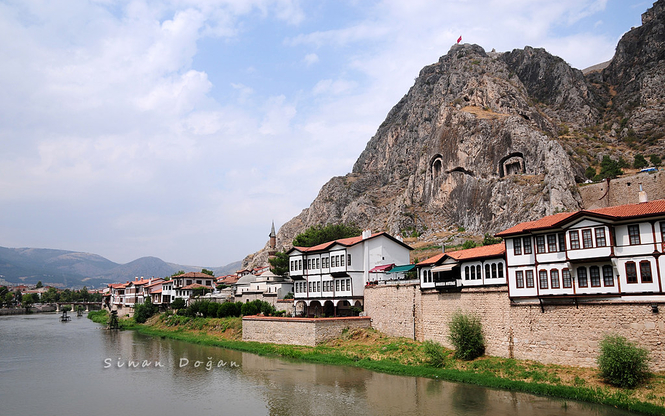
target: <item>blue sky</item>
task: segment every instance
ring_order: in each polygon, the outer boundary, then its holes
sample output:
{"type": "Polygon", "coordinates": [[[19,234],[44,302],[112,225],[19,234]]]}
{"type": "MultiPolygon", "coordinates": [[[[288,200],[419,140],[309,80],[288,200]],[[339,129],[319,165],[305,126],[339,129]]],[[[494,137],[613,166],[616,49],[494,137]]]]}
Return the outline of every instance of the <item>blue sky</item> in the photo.
{"type": "Polygon", "coordinates": [[[0,143],[0,246],[51,248],[91,252],[122,264],[143,256],[157,256],[168,262],[213,267],[233,262],[265,246],[272,219],[278,227],[310,204],[329,177],[346,174],[392,106],[407,92],[421,68],[438,60],[461,35],[464,41],[502,52],[526,46],[543,47],[580,69],[610,59],[620,35],[640,23],[640,15],[653,3],[649,1],[577,0],[411,1],[184,0],[158,1],[69,0],[57,1],[0,0],[0,143]]]}

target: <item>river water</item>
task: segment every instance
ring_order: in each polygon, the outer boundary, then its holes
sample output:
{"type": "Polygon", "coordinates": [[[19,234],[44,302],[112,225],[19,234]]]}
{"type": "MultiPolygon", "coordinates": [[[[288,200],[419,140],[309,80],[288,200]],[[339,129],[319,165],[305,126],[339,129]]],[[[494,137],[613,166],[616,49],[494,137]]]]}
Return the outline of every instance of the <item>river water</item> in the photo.
{"type": "Polygon", "coordinates": [[[378,415],[489,415],[493,416],[524,415],[598,415],[617,416],[631,414],[610,408],[421,378],[394,376],[353,368],[288,362],[229,350],[146,336],[133,331],[111,332],[85,318],[75,318],[63,324],[54,313],[0,317],[0,415],[52,415],[56,416],[97,415],[234,415],[378,415]]]}

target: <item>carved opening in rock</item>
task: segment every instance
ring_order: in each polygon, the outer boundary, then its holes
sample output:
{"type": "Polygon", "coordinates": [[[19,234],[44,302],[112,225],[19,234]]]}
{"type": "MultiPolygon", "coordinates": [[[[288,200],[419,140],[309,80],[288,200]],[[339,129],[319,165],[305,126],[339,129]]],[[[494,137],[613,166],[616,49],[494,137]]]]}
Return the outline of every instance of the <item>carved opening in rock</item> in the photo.
{"type": "Polygon", "coordinates": [[[437,178],[441,175],[442,169],[442,157],[439,153],[432,158],[430,165],[431,175],[431,179],[433,180],[437,178]]]}
{"type": "Polygon", "coordinates": [[[446,173],[459,172],[472,176],[474,176],[474,173],[462,167],[457,167],[447,171],[446,172],[446,173]]]}
{"type": "Polygon", "coordinates": [[[502,177],[511,175],[522,174],[526,172],[524,158],[522,152],[516,152],[508,155],[501,159],[499,163],[499,176],[502,177]]]}

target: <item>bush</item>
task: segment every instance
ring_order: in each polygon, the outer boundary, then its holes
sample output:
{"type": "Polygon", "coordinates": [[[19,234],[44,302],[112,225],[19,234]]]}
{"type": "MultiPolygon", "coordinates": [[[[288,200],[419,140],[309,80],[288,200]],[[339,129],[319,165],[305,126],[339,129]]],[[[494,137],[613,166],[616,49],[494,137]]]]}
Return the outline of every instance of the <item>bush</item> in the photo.
{"type": "Polygon", "coordinates": [[[186,305],[185,301],[181,298],[176,298],[171,304],[171,308],[177,310],[182,309],[186,307],[186,305]]]}
{"type": "Polygon", "coordinates": [[[453,316],[449,324],[449,338],[456,350],[455,357],[465,360],[472,360],[483,355],[485,351],[485,345],[480,318],[475,315],[467,315],[457,311],[453,316]]]}
{"type": "Polygon", "coordinates": [[[649,352],[633,343],[628,341],[624,337],[617,335],[608,335],[601,340],[600,344],[600,354],[597,359],[597,363],[601,372],[602,378],[612,385],[624,388],[633,388],[649,376],[648,366],[649,352]]]}
{"type": "Polygon", "coordinates": [[[158,312],[158,306],[152,304],[150,299],[148,297],[144,303],[136,305],[134,309],[134,319],[136,323],[144,323],[153,315],[158,312]]]}
{"type": "Polygon", "coordinates": [[[257,299],[253,301],[242,304],[240,312],[241,312],[241,315],[256,315],[262,313],[267,316],[275,314],[275,309],[270,303],[263,301],[257,299]]]}
{"type": "Polygon", "coordinates": [[[424,352],[427,358],[427,363],[432,366],[438,368],[446,368],[447,355],[444,349],[440,344],[433,341],[428,340],[423,343],[424,352]]]}
{"type": "Polygon", "coordinates": [[[640,169],[644,168],[648,166],[648,163],[644,157],[644,156],[640,154],[636,154],[634,157],[634,161],[633,166],[636,169],[640,169]]]}

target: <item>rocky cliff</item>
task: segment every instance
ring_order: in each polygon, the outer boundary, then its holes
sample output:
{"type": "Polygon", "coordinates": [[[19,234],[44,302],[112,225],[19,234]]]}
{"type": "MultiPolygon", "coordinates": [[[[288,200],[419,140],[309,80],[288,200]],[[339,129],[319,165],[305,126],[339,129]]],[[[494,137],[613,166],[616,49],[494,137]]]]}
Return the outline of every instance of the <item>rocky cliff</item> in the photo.
{"type": "MultiPolygon", "coordinates": [[[[496,232],[518,223],[562,211],[579,209],[582,203],[576,184],[584,180],[584,168],[596,166],[604,155],[631,160],[634,152],[664,154],[664,43],[665,0],[661,0],[644,14],[642,26],[626,33],[617,46],[616,55],[605,69],[592,71],[586,75],[544,50],[530,47],[505,53],[487,52],[478,45],[455,45],[436,63],[423,68],[410,90],[391,110],[356,162],[351,173],[330,179],[310,206],[281,227],[277,237],[278,249],[287,248],[295,235],[312,225],[343,222],[393,234],[418,235],[424,240],[436,241],[443,232],[463,229],[479,234],[496,232]]],[[[249,266],[266,262],[265,249],[246,258],[243,265],[249,266]]]]}

